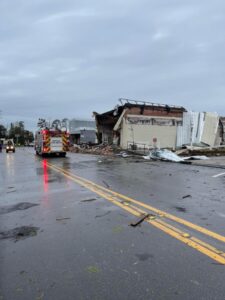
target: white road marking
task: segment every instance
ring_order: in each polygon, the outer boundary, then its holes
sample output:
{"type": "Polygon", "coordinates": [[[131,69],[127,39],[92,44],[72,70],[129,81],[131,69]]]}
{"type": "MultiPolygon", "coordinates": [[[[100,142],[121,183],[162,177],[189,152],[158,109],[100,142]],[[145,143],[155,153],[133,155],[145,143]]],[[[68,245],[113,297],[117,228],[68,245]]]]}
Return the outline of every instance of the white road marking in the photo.
{"type": "Polygon", "coordinates": [[[219,216],[225,218],[225,214],[221,213],[217,213],[219,216]]]}
{"type": "Polygon", "coordinates": [[[216,178],[220,176],[225,175],[225,172],[217,174],[211,177],[216,178]]]}

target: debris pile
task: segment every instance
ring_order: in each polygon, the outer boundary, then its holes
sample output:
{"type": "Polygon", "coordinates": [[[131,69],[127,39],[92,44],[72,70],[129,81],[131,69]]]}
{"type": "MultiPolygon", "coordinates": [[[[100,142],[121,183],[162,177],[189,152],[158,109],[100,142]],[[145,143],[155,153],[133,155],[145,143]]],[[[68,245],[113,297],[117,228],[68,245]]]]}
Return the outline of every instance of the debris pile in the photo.
{"type": "Polygon", "coordinates": [[[175,153],[167,149],[155,149],[151,151],[150,151],[148,155],[147,156],[143,156],[144,159],[151,160],[158,160],[176,162],[184,162],[188,160],[205,160],[209,159],[207,157],[203,155],[195,156],[181,157],[179,156],[175,153]]]}
{"type": "Polygon", "coordinates": [[[120,156],[124,158],[131,157],[131,155],[129,155],[126,151],[122,151],[119,153],[115,155],[120,156]]]}
{"type": "Polygon", "coordinates": [[[175,162],[179,162],[183,161],[183,158],[180,157],[176,154],[169,150],[165,149],[155,149],[151,151],[150,151],[148,155],[147,156],[143,156],[144,160],[145,159],[151,160],[149,159],[158,160],[171,161],[175,162]]]}
{"type": "Polygon", "coordinates": [[[184,156],[203,156],[201,155],[208,156],[225,156],[225,146],[215,147],[195,147],[197,146],[192,147],[187,145],[186,144],[185,149],[181,149],[176,151],[176,154],[184,156]]]}
{"type": "Polygon", "coordinates": [[[114,155],[119,156],[125,158],[134,157],[142,157],[147,160],[160,160],[176,162],[184,162],[190,160],[205,160],[209,158],[207,157],[214,156],[225,156],[225,146],[215,147],[203,147],[191,146],[185,145],[185,148],[180,149],[175,152],[168,149],[161,149],[157,148],[151,149],[147,155],[143,156],[139,154],[135,154],[130,151],[121,151],[121,148],[113,145],[100,144],[98,145],[88,145],[90,144],[76,145],[76,144],[70,147],[70,152],[77,153],[83,153],[97,155],[103,155],[110,156],[114,155]]]}
{"type": "Polygon", "coordinates": [[[110,145],[105,145],[103,144],[91,146],[91,145],[86,144],[84,145],[75,145],[71,147],[70,146],[70,151],[74,153],[85,153],[97,155],[113,155],[114,151],[114,148],[110,145]]]}
{"type": "Polygon", "coordinates": [[[25,210],[35,206],[36,206],[40,205],[35,203],[22,202],[14,205],[3,206],[0,206],[0,215],[3,214],[5,214],[19,210],[25,210]]]}

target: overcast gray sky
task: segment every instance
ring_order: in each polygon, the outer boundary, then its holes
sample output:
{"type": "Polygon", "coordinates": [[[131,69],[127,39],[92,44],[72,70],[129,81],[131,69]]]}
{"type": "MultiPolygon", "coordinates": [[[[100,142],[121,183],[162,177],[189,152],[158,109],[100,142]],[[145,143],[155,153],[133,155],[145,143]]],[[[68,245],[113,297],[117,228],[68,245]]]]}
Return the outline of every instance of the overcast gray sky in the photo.
{"type": "Polygon", "coordinates": [[[18,120],[24,120],[28,128],[33,129],[39,117],[54,118],[91,118],[93,111],[102,112],[112,109],[118,103],[118,98],[123,97],[183,106],[193,111],[216,111],[225,116],[225,0],[219,0],[75,0],[20,0],[14,1],[0,0],[0,98],[1,122],[7,123],[18,120]]]}

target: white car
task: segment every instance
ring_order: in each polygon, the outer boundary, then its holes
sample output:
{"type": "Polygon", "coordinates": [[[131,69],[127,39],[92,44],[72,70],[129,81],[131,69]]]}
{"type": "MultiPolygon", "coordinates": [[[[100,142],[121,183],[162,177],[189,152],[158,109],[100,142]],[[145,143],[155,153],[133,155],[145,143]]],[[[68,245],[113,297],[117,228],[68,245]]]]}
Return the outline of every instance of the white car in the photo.
{"type": "Polygon", "coordinates": [[[6,153],[10,152],[10,151],[15,153],[15,146],[13,141],[12,140],[8,140],[6,143],[6,153]]]}

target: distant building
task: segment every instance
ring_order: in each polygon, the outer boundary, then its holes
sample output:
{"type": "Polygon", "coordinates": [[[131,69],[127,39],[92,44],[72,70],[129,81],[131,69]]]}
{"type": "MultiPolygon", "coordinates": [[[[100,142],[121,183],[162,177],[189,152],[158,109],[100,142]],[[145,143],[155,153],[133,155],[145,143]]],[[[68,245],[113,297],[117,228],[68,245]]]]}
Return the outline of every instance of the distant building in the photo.
{"type": "Polygon", "coordinates": [[[69,120],[69,128],[70,138],[70,142],[74,144],[81,144],[88,143],[92,144],[96,143],[96,128],[95,121],[89,120],[85,120],[71,119],[73,120],[69,120]]]}
{"type": "Polygon", "coordinates": [[[121,106],[119,105],[113,110],[100,114],[94,113],[96,121],[98,139],[100,143],[113,144],[120,146],[122,149],[143,148],[147,148],[152,147],[155,143],[162,148],[176,148],[177,127],[182,125],[183,113],[187,110],[183,107],[179,106],[151,103],[147,102],[130,100],[124,99],[120,99],[121,106]]]}

